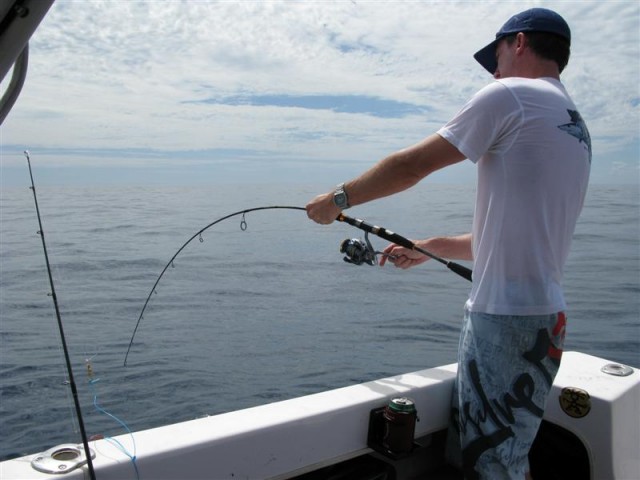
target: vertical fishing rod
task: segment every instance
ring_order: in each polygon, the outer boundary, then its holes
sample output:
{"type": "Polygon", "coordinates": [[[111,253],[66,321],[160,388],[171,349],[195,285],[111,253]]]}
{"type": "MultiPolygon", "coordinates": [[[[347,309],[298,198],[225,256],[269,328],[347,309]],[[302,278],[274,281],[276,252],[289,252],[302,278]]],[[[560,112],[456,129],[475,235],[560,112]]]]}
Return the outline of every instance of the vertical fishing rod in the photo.
{"type": "Polygon", "coordinates": [[[29,152],[25,150],[24,154],[27,160],[31,182],[31,189],[33,193],[39,228],[38,234],[40,235],[42,242],[50,287],[58,325],[68,373],[70,386],[74,402],[83,444],[89,473],[91,480],[96,480],[95,472],[93,466],[90,450],[81,411],[76,384],[74,380],[71,363],[68,350],[54,285],[45,239],[37,198],[30,160],[29,152]]]}

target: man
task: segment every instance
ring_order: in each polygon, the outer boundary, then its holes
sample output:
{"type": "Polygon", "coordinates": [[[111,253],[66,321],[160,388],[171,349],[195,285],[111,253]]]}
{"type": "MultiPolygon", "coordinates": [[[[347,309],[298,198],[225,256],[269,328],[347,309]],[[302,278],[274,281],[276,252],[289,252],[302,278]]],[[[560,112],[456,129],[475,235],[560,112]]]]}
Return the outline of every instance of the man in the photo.
{"type": "MultiPolygon", "coordinates": [[[[478,92],[446,126],[417,144],[386,157],[357,178],[337,187],[336,191],[317,196],[306,207],[309,218],[324,225],[332,222],[343,209],[407,189],[434,171],[468,159],[478,165],[477,196],[472,232],[461,236],[428,238],[415,244],[444,258],[473,260],[473,283],[466,305],[458,356],[458,371],[452,403],[452,424],[459,435],[465,478],[522,479],[529,476],[528,453],[538,429],[550,388],[559,366],[564,337],[566,308],[561,285],[564,267],[574,229],[586,193],[591,161],[591,140],[586,126],[559,78],[568,61],[571,36],[569,26],[558,13],[536,7],[511,17],[496,34],[496,39],[473,56],[496,80],[478,92]]],[[[382,258],[403,269],[426,262],[427,257],[392,243],[384,251],[394,257],[382,258]]]]}

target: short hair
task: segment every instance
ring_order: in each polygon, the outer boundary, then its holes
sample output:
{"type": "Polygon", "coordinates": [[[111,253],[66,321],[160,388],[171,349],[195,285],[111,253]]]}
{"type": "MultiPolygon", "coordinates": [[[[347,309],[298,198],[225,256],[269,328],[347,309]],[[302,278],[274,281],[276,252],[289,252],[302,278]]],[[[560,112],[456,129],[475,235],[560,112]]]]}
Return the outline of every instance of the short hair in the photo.
{"type": "MultiPolygon", "coordinates": [[[[560,74],[564,70],[568,63],[570,55],[570,42],[565,38],[556,34],[545,32],[523,32],[527,39],[530,47],[539,56],[545,59],[555,61],[558,66],[560,74]]],[[[510,45],[515,41],[515,34],[505,37],[506,42],[510,45]]]]}

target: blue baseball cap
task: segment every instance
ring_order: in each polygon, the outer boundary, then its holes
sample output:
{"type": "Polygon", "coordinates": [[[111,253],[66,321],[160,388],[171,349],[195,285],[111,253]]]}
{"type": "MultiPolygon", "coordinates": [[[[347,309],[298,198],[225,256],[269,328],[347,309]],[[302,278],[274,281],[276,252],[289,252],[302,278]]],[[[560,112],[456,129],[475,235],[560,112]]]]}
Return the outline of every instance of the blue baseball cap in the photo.
{"type": "Polygon", "coordinates": [[[490,73],[493,75],[497,68],[497,62],[495,56],[496,47],[499,40],[507,36],[521,32],[544,32],[556,34],[571,41],[571,34],[570,29],[566,21],[558,14],[551,10],[543,8],[533,8],[512,16],[501,28],[496,34],[495,40],[474,54],[474,58],[490,73]]]}

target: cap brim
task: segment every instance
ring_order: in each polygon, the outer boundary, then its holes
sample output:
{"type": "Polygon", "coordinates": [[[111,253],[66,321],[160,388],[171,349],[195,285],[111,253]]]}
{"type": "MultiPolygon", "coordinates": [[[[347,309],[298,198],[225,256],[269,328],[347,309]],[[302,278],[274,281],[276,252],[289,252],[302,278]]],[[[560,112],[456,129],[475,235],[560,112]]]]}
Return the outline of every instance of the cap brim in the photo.
{"type": "Polygon", "coordinates": [[[474,58],[492,75],[494,74],[497,69],[496,52],[496,47],[498,42],[498,38],[474,54],[474,58]]]}

